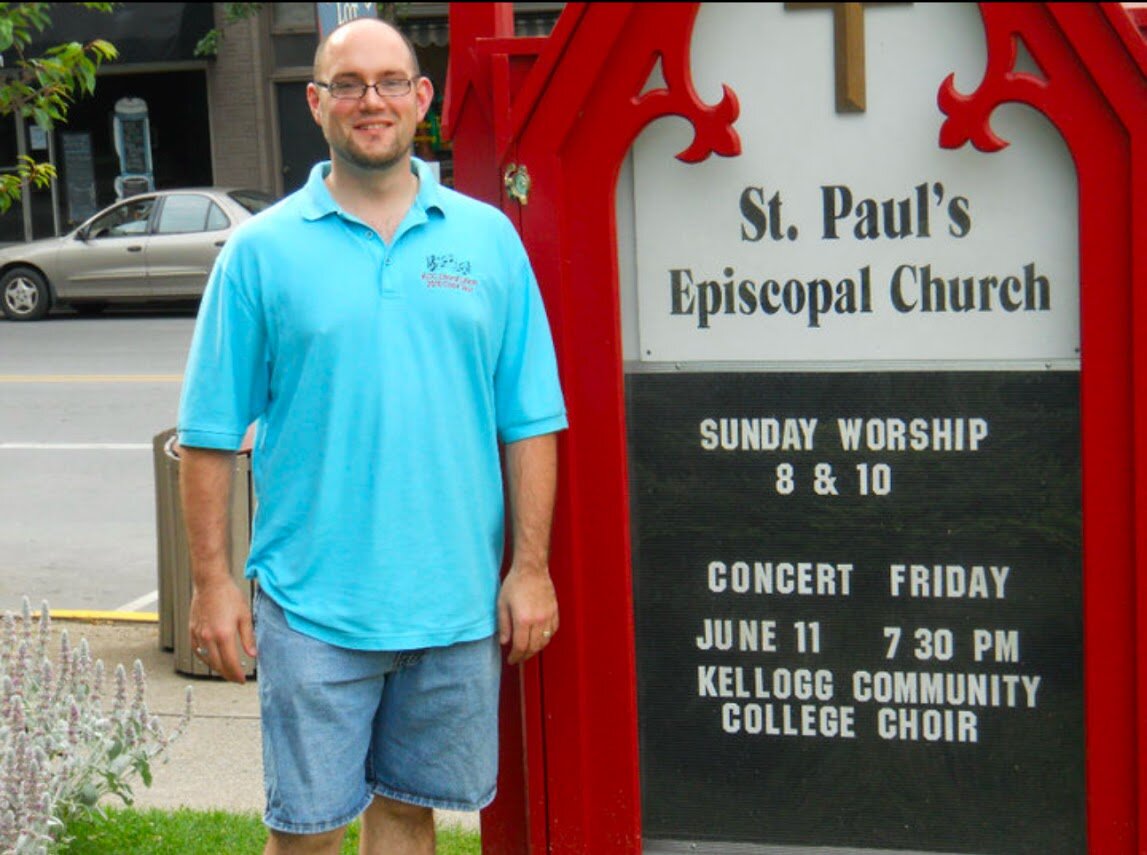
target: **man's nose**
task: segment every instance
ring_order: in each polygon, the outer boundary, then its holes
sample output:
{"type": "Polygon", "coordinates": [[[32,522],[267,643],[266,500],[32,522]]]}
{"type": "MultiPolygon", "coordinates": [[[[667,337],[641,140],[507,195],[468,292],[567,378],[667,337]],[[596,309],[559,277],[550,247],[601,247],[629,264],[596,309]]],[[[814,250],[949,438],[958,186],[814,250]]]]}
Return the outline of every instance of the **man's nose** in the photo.
{"type": "Polygon", "coordinates": [[[380,94],[377,83],[367,86],[366,90],[361,99],[359,99],[361,105],[365,105],[369,102],[373,102],[373,105],[380,103],[385,105],[389,103],[389,99],[380,94]]]}

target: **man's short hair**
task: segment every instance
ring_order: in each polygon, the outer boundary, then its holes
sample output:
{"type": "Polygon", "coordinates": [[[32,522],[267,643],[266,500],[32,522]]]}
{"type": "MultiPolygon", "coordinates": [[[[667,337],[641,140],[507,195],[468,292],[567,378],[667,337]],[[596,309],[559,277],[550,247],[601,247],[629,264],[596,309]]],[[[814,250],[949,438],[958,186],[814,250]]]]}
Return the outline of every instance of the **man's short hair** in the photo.
{"type": "MultiPolygon", "coordinates": [[[[331,37],[337,32],[343,28],[358,21],[364,20],[364,18],[355,18],[341,24],[327,34],[320,42],[316,49],[313,62],[312,79],[319,79],[321,66],[324,60],[327,45],[331,37]]],[[[406,34],[397,26],[380,18],[371,18],[383,24],[399,35],[406,47],[410,56],[414,78],[421,77],[420,65],[414,44],[406,34]]]]}

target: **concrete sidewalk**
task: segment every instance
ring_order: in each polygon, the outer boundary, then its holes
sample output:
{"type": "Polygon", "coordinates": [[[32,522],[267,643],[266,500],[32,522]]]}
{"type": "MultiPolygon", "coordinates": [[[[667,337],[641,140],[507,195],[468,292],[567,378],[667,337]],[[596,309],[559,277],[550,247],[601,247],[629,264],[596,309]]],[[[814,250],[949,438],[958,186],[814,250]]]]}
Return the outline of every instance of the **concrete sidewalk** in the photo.
{"type": "MultiPolygon", "coordinates": [[[[124,622],[65,620],[53,617],[53,635],[66,629],[73,646],[86,637],[94,658],[102,659],[109,677],[120,663],[130,671],[137,658],[143,665],[147,679],[146,701],[152,713],[161,716],[166,729],[173,730],[183,712],[187,687],[193,688],[193,718],[186,732],[154,766],[152,787],[135,782],[136,807],[163,808],[221,809],[262,813],[263,807],[260,731],[256,682],[236,686],[214,678],[191,677],[175,672],[172,653],[160,649],[156,622],[124,622]]],[[[478,813],[438,812],[438,823],[478,830],[478,813]]]]}

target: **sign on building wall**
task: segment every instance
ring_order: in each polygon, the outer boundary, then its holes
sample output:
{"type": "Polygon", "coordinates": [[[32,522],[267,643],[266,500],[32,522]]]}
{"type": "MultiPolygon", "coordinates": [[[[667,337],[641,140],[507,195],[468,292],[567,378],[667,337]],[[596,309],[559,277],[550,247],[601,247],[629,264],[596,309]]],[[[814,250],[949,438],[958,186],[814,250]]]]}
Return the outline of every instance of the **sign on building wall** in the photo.
{"type": "Polygon", "coordinates": [[[353,3],[321,2],[315,4],[318,26],[319,40],[325,38],[329,33],[342,24],[361,17],[377,17],[377,4],[372,2],[365,3],[351,2],[353,3]]]}
{"type": "Polygon", "coordinates": [[[957,91],[974,90],[986,66],[982,23],[975,5],[891,4],[864,7],[864,111],[839,112],[834,74],[834,17],[829,9],[782,4],[703,5],[694,30],[692,68],[700,97],[712,104],[728,84],[740,102],[741,156],[686,166],[673,158],[689,141],[689,129],[672,119],[651,124],[632,149],[635,278],[624,287],[640,742],[644,832],[649,840],[691,841],[700,852],[730,840],[760,848],[798,845],[929,852],[1079,852],[1086,847],[1085,819],[1079,436],[1079,275],[1076,182],[1070,155],[1050,123],[1026,107],[997,110],[993,130],[1011,146],[994,154],[940,148],[937,95],[950,73],[957,91]]]}
{"type": "Polygon", "coordinates": [[[77,225],[96,213],[98,209],[91,140],[91,134],[87,132],[62,132],[60,136],[64,163],[64,174],[68,212],[68,222],[73,225],[77,225]]]}

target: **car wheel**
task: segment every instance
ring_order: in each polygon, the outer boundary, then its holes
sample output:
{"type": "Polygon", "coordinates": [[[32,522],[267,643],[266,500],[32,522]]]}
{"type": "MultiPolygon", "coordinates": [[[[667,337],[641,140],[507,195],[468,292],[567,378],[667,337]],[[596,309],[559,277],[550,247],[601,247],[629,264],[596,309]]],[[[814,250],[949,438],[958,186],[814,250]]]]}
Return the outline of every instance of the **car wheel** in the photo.
{"type": "Polygon", "coordinates": [[[50,307],[51,297],[47,282],[40,273],[30,268],[18,267],[10,270],[0,277],[0,308],[8,319],[16,321],[29,321],[41,319],[46,315],[50,307]]]}

